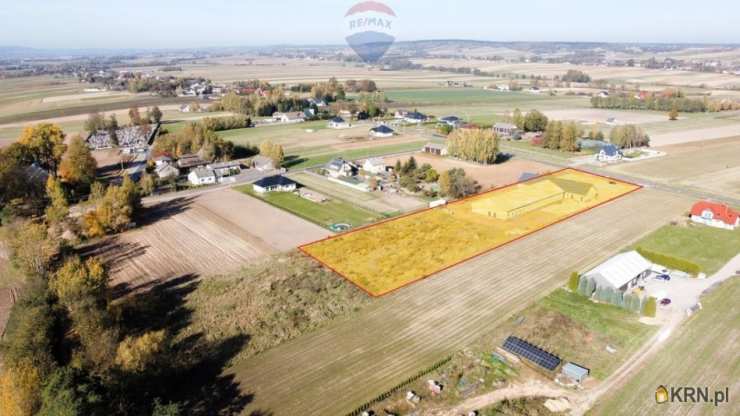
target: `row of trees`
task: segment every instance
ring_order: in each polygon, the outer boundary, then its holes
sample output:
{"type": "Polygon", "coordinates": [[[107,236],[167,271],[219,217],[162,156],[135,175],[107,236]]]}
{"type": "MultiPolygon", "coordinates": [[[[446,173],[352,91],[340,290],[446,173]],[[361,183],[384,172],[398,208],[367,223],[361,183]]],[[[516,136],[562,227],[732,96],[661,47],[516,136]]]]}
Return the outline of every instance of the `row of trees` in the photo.
{"type": "Polygon", "coordinates": [[[620,148],[628,148],[649,146],[650,140],[649,136],[639,127],[634,125],[626,125],[622,126],[618,126],[612,129],[609,137],[611,143],[620,148]]]}
{"type": "Polygon", "coordinates": [[[566,72],[559,80],[566,82],[570,82],[587,83],[591,81],[591,77],[583,71],[571,69],[566,72]]]}
{"type": "Polygon", "coordinates": [[[153,146],[153,155],[159,155],[166,154],[176,158],[189,154],[197,153],[202,158],[206,160],[230,160],[234,153],[234,143],[224,140],[208,127],[209,123],[203,122],[191,122],[186,124],[184,128],[175,133],[168,133],[158,137],[153,146]]]}
{"type": "Polygon", "coordinates": [[[574,152],[578,150],[578,140],[583,133],[575,122],[550,121],[545,128],[542,145],[546,148],[556,150],[560,150],[568,152],[574,152]]]}
{"type": "MultiPolygon", "coordinates": [[[[107,117],[104,113],[95,112],[89,114],[83,125],[84,130],[90,133],[101,131],[107,131],[114,137],[115,131],[119,129],[119,123],[114,112],[107,117]]],[[[130,126],[142,126],[161,122],[163,114],[157,105],[151,108],[147,108],[146,112],[143,117],[138,108],[134,107],[129,108],[128,113],[130,126]]]]}
{"type": "Polygon", "coordinates": [[[457,158],[484,164],[491,164],[495,163],[498,153],[499,147],[498,138],[494,132],[490,129],[471,129],[463,128],[456,130],[449,135],[446,140],[447,149],[450,155],[457,158]]]}
{"type": "Polygon", "coordinates": [[[591,105],[595,108],[614,109],[637,110],[670,111],[675,108],[678,112],[704,112],[709,110],[709,101],[706,99],[697,99],[682,97],[670,97],[651,95],[645,97],[641,99],[629,94],[625,96],[615,96],[603,97],[595,96],[591,98],[591,105]]]}
{"type": "Polygon", "coordinates": [[[546,129],[549,120],[544,114],[537,110],[531,110],[525,115],[522,114],[521,110],[517,108],[514,111],[512,115],[512,123],[516,125],[518,129],[527,132],[540,132],[546,129]]]}
{"type": "Polygon", "coordinates": [[[400,159],[395,162],[394,172],[397,176],[399,185],[411,192],[418,192],[421,188],[419,185],[423,183],[429,184],[437,182],[439,175],[437,171],[429,164],[425,163],[420,166],[417,165],[416,159],[412,156],[406,162],[401,163],[400,159]]]}

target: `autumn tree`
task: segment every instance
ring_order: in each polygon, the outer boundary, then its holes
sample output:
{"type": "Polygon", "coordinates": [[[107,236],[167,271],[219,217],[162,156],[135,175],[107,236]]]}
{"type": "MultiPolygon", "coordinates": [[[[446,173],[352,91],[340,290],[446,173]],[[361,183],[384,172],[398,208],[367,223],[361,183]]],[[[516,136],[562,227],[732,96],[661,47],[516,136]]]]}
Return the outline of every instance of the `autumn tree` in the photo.
{"type": "Polygon", "coordinates": [[[672,121],[676,121],[678,118],[679,114],[677,105],[674,104],[671,109],[669,113],[669,120],[672,121]]]}
{"type": "Polygon", "coordinates": [[[96,200],[96,205],[95,209],[86,213],[82,219],[82,228],[86,236],[91,237],[99,237],[110,233],[114,233],[122,231],[130,224],[136,211],[140,208],[140,195],[136,185],[127,175],[120,186],[111,185],[106,190],[104,195],[96,200]]]}
{"type": "Polygon", "coordinates": [[[46,192],[50,202],[45,211],[47,221],[51,223],[60,223],[67,215],[69,210],[67,198],[63,189],[60,181],[56,178],[52,176],[49,176],[46,184],[46,192]]]}
{"type": "Polygon", "coordinates": [[[446,144],[450,155],[465,160],[486,164],[491,164],[495,162],[498,152],[498,138],[492,129],[463,129],[456,130],[447,137],[446,144]]]}
{"type": "Polygon", "coordinates": [[[560,145],[561,140],[562,126],[561,122],[557,121],[550,121],[547,125],[544,134],[544,147],[551,149],[558,149],[560,145]]]}
{"type": "Polygon", "coordinates": [[[166,345],[166,335],[163,329],[158,331],[150,331],[138,337],[128,337],[121,342],[118,347],[115,358],[115,363],[124,371],[135,373],[140,373],[146,370],[155,364],[165,349],[166,345]]]}
{"type": "Polygon", "coordinates": [[[282,145],[274,144],[270,140],[261,142],[259,149],[259,154],[266,157],[272,159],[274,167],[280,167],[283,162],[285,157],[284,152],[282,145]]]}
{"type": "Polygon", "coordinates": [[[20,221],[10,226],[9,239],[8,244],[11,250],[13,264],[28,276],[46,276],[51,269],[53,260],[59,253],[60,246],[57,240],[49,236],[46,225],[42,223],[29,221],[20,221]]]}
{"type": "Polygon", "coordinates": [[[64,143],[65,135],[61,128],[53,124],[44,123],[31,127],[26,127],[17,142],[25,147],[32,162],[55,175],[66,148],[64,143]]]}
{"type": "Polygon", "coordinates": [[[544,131],[547,126],[548,122],[548,118],[544,114],[537,110],[531,110],[525,115],[523,123],[523,127],[524,131],[529,132],[533,132],[544,131]]]}
{"type": "Polygon", "coordinates": [[[138,107],[132,107],[128,109],[128,114],[131,126],[137,126],[143,124],[142,118],[140,113],[138,107]]]}
{"type": "Polygon", "coordinates": [[[148,116],[147,118],[152,121],[150,122],[156,123],[160,123],[162,119],[163,115],[162,111],[160,110],[158,106],[154,106],[149,112],[148,110],[148,116]]]}
{"type": "Polygon", "coordinates": [[[108,276],[102,264],[96,258],[91,258],[84,261],[75,256],[67,260],[63,265],[53,276],[49,283],[49,287],[59,300],[64,304],[70,304],[84,297],[92,297],[96,299],[101,299],[105,298],[108,282],[108,276]]]}
{"type": "Polygon", "coordinates": [[[570,152],[574,152],[578,150],[578,137],[580,136],[580,132],[578,127],[575,122],[567,122],[562,125],[561,135],[560,136],[559,149],[563,151],[570,152]]]}
{"type": "Polygon", "coordinates": [[[71,140],[63,157],[59,169],[59,174],[63,181],[73,187],[79,189],[87,189],[95,179],[97,163],[85,141],[79,136],[75,136],[71,140]]]}
{"type": "Polygon", "coordinates": [[[438,184],[441,195],[454,198],[460,198],[474,194],[479,191],[480,187],[476,181],[466,176],[466,174],[464,170],[460,168],[455,168],[444,172],[439,175],[438,184]]]}
{"type": "Polygon", "coordinates": [[[635,147],[648,146],[650,141],[649,137],[640,127],[633,125],[616,126],[610,133],[610,142],[615,145],[621,148],[631,148],[635,147]]]}
{"type": "Polygon", "coordinates": [[[518,129],[523,130],[524,130],[525,124],[525,120],[523,115],[520,109],[516,108],[513,113],[512,118],[512,122],[518,129]]]}
{"type": "Polygon", "coordinates": [[[87,119],[83,125],[84,130],[90,133],[96,132],[100,130],[105,130],[107,127],[107,125],[104,114],[94,111],[88,115],[87,119]]]}

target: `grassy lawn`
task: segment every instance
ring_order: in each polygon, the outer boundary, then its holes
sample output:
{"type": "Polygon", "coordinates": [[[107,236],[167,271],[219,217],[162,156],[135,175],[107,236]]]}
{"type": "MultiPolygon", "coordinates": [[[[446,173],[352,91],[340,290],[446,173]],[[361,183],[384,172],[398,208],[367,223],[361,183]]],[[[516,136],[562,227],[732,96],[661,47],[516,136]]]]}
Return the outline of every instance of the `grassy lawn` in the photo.
{"type": "Polygon", "coordinates": [[[501,151],[511,151],[513,152],[520,151],[524,153],[533,153],[563,161],[574,157],[587,155],[590,153],[584,152],[579,152],[573,153],[550,149],[538,146],[534,146],[527,142],[523,141],[501,141],[500,147],[501,151]]]}
{"type": "Polygon", "coordinates": [[[737,300],[740,296],[740,280],[736,277],[724,283],[702,299],[703,309],[685,323],[673,334],[659,354],[652,358],[618,390],[611,390],[588,414],[595,415],[652,415],[675,414],[710,415],[737,415],[737,398],[740,393],[740,356],[737,352],[737,343],[740,338],[740,307],[737,300]],[[655,390],[659,385],[672,386],[705,386],[709,388],[711,397],[713,391],[729,387],[730,402],[716,406],[710,403],[670,403],[657,405],[654,398],[655,390]]]}
{"type": "Polygon", "coordinates": [[[633,247],[640,247],[652,251],[684,259],[699,265],[704,273],[711,275],[717,271],[733,257],[740,253],[740,230],[729,231],[696,224],[689,224],[688,226],[678,225],[667,225],[657,230],[636,243],[633,247]]]}
{"type": "Polygon", "coordinates": [[[341,223],[350,224],[353,228],[382,219],[381,215],[337,199],[332,199],[323,203],[312,202],[293,193],[283,192],[276,192],[260,195],[254,192],[251,185],[234,188],[239,191],[262,200],[270,204],[310,221],[327,228],[333,224],[341,223]]]}

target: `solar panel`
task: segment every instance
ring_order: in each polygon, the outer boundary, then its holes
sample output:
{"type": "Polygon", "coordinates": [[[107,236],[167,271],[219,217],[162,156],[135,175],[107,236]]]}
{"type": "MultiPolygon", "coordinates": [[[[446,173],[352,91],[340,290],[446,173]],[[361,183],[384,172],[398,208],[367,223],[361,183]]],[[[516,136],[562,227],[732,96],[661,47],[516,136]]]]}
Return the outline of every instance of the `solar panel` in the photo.
{"type": "Polygon", "coordinates": [[[553,371],[561,362],[560,358],[526,341],[514,336],[510,336],[505,341],[503,347],[505,350],[528,360],[548,370],[553,371]]]}

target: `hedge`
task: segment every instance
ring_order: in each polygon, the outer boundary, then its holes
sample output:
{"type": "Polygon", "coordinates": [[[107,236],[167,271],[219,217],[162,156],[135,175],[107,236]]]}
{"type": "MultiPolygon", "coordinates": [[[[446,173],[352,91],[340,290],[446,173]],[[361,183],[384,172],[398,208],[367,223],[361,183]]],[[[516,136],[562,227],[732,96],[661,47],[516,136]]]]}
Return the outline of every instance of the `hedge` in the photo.
{"type": "Polygon", "coordinates": [[[568,283],[568,288],[573,292],[577,292],[578,290],[579,285],[580,281],[580,277],[579,273],[574,271],[570,276],[568,283]]]}
{"type": "Polygon", "coordinates": [[[655,252],[640,247],[636,249],[638,253],[650,261],[670,269],[680,270],[693,275],[698,275],[701,271],[701,266],[687,260],[655,252]]]}
{"type": "Polygon", "coordinates": [[[357,416],[368,409],[373,405],[385,400],[399,390],[412,383],[424,376],[434,371],[452,360],[452,356],[448,356],[448,357],[417,373],[414,376],[410,377],[392,388],[360,406],[351,412],[347,413],[347,416],[357,416]]]}
{"type": "Polygon", "coordinates": [[[649,297],[645,304],[644,303],[642,314],[645,316],[650,317],[654,317],[656,316],[657,308],[657,301],[655,297],[649,297]]]}

